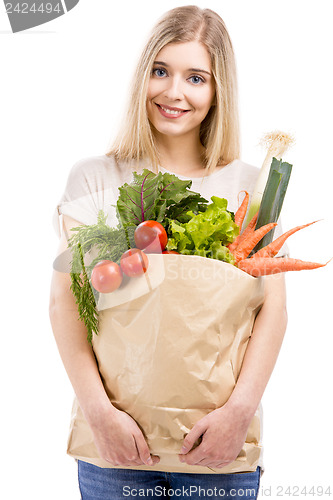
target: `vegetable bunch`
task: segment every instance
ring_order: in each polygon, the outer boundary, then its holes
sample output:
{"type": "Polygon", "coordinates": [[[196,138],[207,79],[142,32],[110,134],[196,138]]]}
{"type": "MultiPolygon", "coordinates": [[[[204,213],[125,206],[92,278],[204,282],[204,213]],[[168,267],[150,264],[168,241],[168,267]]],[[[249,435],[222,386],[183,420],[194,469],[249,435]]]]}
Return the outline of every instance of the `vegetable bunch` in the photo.
{"type": "Polygon", "coordinates": [[[317,268],[326,265],[287,258],[275,258],[282,245],[290,235],[312,223],[297,227],[288,231],[274,241],[259,249],[255,246],[278,224],[272,221],[258,228],[258,211],[252,218],[243,232],[241,231],[249,201],[249,194],[245,191],[244,200],[235,214],[227,209],[227,200],[212,195],[210,203],[199,194],[190,190],[192,180],[183,181],[171,173],[156,174],[145,168],[142,174],[134,172],[133,181],[120,187],[116,208],[118,223],[117,227],[110,227],[106,222],[107,216],[100,210],[96,225],[83,225],[72,229],[75,234],[69,239],[69,246],[72,250],[71,275],[71,287],[77,303],[80,318],[85,322],[88,332],[88,339],[91,343],[93,332],[98,333],[98,315],[96,307],[100,293],[110,293],[146,272],[149,264],[146,253],[178,253],[188,255],[195,255],[222,260],[255,277],[286,271],[317,268]],[[88,264],[85,263],[86,257],[96,252],[97,256],[88,264]]]}
{"type": "Polygon", "coordinates": [[[192,180],[183,181],[171,173],[156,174],[145,168],[141,174],[134,172],[132,183],[126,183],[119,188],[119,196],[115,207],[119,223],[116,227],[110,227],[107,223],[107,215],[100,211],[95,225],[82,225],[71,230],[75,233],[68,241],[72,253],[71,270],[71,288],[78,306],[79,316],[86,326],[90,343],[94,332],[98,334],[98,313],[96,307],[100,293],[109,293],[126,284],[128,280],[141,275],[147,271],[149,262],[145,254],[151,252],[194,254],[222,260],[233,263],[233,258],[226,245],[233,241],[239,233],[239,229],[234,220],[234,213],[227,211],[227,201],[213,196],[211,204],[198,193],[190,190],[192,180]],[[161,227],[165,233],[160,240],[161,227]],[[157,237],[160,244],[156,244],[157,237]]]}

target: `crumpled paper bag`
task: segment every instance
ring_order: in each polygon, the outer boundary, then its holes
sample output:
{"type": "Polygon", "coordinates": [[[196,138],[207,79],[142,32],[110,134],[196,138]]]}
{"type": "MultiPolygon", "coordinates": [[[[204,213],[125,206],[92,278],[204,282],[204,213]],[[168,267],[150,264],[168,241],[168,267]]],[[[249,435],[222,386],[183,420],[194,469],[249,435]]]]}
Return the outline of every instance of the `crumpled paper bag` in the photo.
{"type": "MultiPolygon", "coordinates": [[[[264,282],[262,278],[255,278],[225,262],[193,255],[149,254],[149,270],[142,277],[129,279],[123,287],[110,294],[101,294],[98,305],[99,313],[99,335],[94,336],[93,347],[105,389],[113,405],[129,414],[138,423],[147,441],[151,453],[160,457],[160,462],[152,467],[144,465],[130,468],[134,469],[200,473],[223,473],[253,471],[257,468],[260,453],[260,413],[258,409],[249,427],[245,443],[237,459],[232,463],[221,469],[204,466],[192,466],[180,462],[178,457],[183,439],[197,421],[211,411],[223,405],[231,394],[237,380],[256,316],[262,306],[264,295],[264,282]]],[[[75,398],[73,407],[70,433],[68,443],[68,455],[102,467],[118,468],[100,458],[94,443],[92,433],[75,398]]]]}

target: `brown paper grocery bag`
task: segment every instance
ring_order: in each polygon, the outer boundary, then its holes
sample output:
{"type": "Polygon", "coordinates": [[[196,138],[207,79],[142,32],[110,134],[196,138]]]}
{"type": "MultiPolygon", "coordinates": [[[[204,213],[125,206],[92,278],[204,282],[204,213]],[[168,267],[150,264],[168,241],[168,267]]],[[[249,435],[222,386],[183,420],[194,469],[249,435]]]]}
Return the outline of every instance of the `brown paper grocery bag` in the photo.
{"type": "MultiPolygon", "coordinates": [[[[257,468],[260,452],[260,415],[258,409],[250,425],[244,446],[236,460],[224,468],[216,469],[204,466],[192,466],[180,462],[178,457],[183,439],[197,421],[211,411],[223,405],[231,394],[240,371],[247,344],[251,334],[255,318],[263,302],[264,292],[264,282],[262,278],[255,278],[225,262],[193,255],[151,254],[149,258],[149,273],[139,278],[128,280],[124,287],[111,294],[100,295],[99,305],[99,336],[94,336],[93,346],[103,382],[112,404],[132,416],[143,431],[151,453],[160,457],[160,462],[153,467],[145,466],[130,467],[134,469],[200,473],[223,473],[253,471],[257,468]]],[[[78,459],[103,467],[116,468],[99,457],[91,431],[75,399],[68,445],[68,454],[78,459]]]]}

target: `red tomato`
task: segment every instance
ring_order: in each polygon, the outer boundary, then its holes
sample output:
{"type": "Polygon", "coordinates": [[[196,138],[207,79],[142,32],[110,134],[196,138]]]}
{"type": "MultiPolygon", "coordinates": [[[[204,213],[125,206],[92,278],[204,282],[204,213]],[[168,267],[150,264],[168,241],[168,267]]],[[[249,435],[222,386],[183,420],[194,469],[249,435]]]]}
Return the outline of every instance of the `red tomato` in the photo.
{"type": "Polygon", "coordinates": [[[159,249],[161,249],[160,245],[159,240],[157,233],[153,228],[149,226],[144,224],[139,224],[134,233],[134,238],[136,247],[142,250],[146,249],[148,247],[150,248],[153,243],[155,239],[159,249]]]}
{"type": "Polygon", "coordinates": [[[163,254],[179,254],[179,252],[175,251],[170,251],[166,250],[161,253],[163,254]]]}
{"type": "Polygon", "coordinates": [[[138,248],[143,249],[148,253],[159,253],[164,250],[168,240],[166,232],[164,228],[159,222],[152,220],[144,221],[138,225],[134,233],[134,237],[135,243],[138,248]]]}
{"type": "Polygon", "coordinates": [[[140,276],[146,272],[148,267],[148,257],[140,249],[136,248],[132,248],[122,254],[120,261],[120,266],[123,272],[128,276],[132,277],[136,277],[140,276]]]}
{"type": "Polygon", "coordinates": [[[112,261],[108,260],[102,260],[94,266],[91,276],[91,281],[92,285],[98,292],[103,293],[108,293],[112,292],[117,289],[120,285],[122,281],[122,271],[118,264],[112,261]]]}

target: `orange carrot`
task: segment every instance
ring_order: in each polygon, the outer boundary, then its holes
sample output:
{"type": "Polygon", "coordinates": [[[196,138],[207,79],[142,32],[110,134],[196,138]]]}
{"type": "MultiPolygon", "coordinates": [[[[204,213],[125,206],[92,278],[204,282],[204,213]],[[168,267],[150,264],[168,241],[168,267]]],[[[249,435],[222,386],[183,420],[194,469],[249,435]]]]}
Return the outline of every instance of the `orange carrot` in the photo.
{"type": "Polygon", "coordinates": [[[293,234],[301,229],[319,221],[315,221],[310,223],[298,226],[286,232],[276,239],[269,244],[264,247],[254,254],[251,258],[274,257],[282,247],[287,238],[293,234]]]}
{"type": "Polygon", "coordinates": [[[258,211],[251,220],[246,227],[240,237],[238,244],[242,243],[249,235],[250,233],[254,233],[259,211],[258,211]]]}
{"type": "Polygon", "coordinates": [[[227,245],[227,247],[232,254],[234,250],[237,246],[241,235],[238,235],[233,242],[227,245]]]}
{"type": "Polygon", "coordinates": [[[238,264],[238,268],[255,277],[274,274],[282,272],[293,271],[308,270],[326,266],[329,261],[325,264],[310,262],[292,258],[278,258],[274,257],[270,258],[261,257],[257,258],[252,258],[241,260],[238,264]]]}
{"type": "Polygon", "coordinates": [[[244,190],[245,191],[240,191],[240,193],[239,194],[243,192],[245,193],[245,196],[241,204],[235,214],[235,222],[239,227],[239,228],[241,232],[242,225],[244,220],[248,205],[249,198],[249,194],[248,192],[244,190]]]}
{"type": "Polygon", "coordinates": [[[276,223],[269,223],[259,228],[252,233],[251,233],[238,245],[233,253],[234,258],[236,263],[244,259],[249,255],[251,251],[264,236],[272,229],[278,224],[276,223]]]}
{"type": "Polygon", "coordinates": [[[258,215],[258,211],[248,224],[246,228],[244,230],[242,234],[238,235],[234,241],[227,246],[230,252],[234,252],[236,248],[244,239],[248,237],[249,233],[253,233],[257,220],[258,215]]]}
{"type": "Polygon", "coordinates": [[[229,250],[229,251],[233,253],[233,252],[237,246],[239,242],[240,238],[241,235],[238,235],[233,242],[227,245],[227,247],[229,250]]]}

